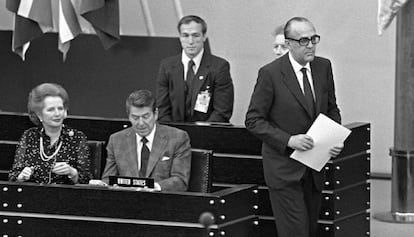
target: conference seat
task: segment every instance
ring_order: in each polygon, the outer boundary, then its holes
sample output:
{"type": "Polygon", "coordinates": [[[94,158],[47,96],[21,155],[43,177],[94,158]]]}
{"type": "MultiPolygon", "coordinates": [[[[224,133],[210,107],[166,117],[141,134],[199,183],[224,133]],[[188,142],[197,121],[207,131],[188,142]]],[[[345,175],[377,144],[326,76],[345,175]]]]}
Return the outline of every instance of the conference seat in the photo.
{"type": "Polygon", "coordinates": [[[211,192],[212,182],[212,163],[213,151],[209,150],[196,149],[192,149],[191,171],[188,189],[189,192],[196,192],[207,193],[211,192]]]}
{"type": "MultiPolygon", "coordinates": [[[[212,182],[212,164],[213,152],[210,150],[192,149],[192,153],[191,170],[188,191],[191,192],[196,192],[207,193],[211,192],[212,182]]],[[[102,168],[104,165],[104,157],[105,141],[99,141],[89,140],[87,141],[90,153],[91,169],[93,179],[100,179],[102,174],[102,168]]],[[[12,167],[17,141],[0,141],[0,180],[8,181],[8,172],[12,167]]]]}
{"type": "Polygon", "coordinates": [[[9,141],[1,140],[0,143],[0,180],[5,181],[9,180],[8,179],[8,175],[9,171],[12,167],[13,162],[14,158],[14,154],[16,149],[17,142],[13,141],[9,141]]]}
{"type": "Polygon", "coordinates": [[[105,146],[105,142],[103,141],[99,141],[89,140],[87,141],[88,145],[90,154],[90,170],[92,174],[92,179],[101,179],[102,171],[103,170],[102,163],[103,159],[105,159],[103,155],[104,153],[105,146]]]}

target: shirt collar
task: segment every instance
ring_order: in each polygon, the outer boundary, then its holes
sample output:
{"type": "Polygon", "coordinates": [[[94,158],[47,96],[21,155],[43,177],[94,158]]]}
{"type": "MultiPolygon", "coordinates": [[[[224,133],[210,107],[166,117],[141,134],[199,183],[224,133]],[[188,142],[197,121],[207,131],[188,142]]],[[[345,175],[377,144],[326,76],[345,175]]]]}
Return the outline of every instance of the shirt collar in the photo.
{"type": "MultiPolygon", "coordinates": [[[[146,136],[146,138],[148,141],[148,143],[152,144],[154,139],[156,127],[156,124],[155,124],[153,129],[152,130],[149,135],[146,136]]],[[[137,133],[136,134],[139,142],[140,140],[141,142],[142,137],[137,133]]]]}
{"type": "MultiPolygon", "coordinates": [[[[200,52],[193,58],[191,59],[194,61],[196,69],[196,72],[199,67],[201,63],[202,58],[204,53],[204,48],[202,48],[200,52]]],[[[182,53],[182,57],[181,57],[183,65],[188,65],[188,62],[191,60],[183,50],[182,53]]]]}
{"type": "Polygon", "coordinates": [[[296,61],[291,54],[291,52],[289,52],[289,60],[293,68],[295,73],[300,72],[300,71],[302,68],[306,68],[310,73],[311,71],[310,65],[309,61],[305,66],[303,66],[296,61]]]}

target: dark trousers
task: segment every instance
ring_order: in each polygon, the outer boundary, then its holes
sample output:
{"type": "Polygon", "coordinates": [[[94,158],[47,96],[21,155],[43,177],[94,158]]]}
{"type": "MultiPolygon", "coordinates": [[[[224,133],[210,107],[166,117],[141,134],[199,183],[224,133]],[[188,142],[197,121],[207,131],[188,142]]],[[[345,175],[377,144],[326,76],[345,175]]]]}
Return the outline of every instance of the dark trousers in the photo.
{"type": "Polygon", "coordinates": [[[304,175],[300,181],[292,183],[280,189],[274,189],[269,187],[269,194],[275,219],[278,237],[289,237],[293,236],[298,237],[317,237],[318,223],[317,224],[321,202],[321,192],[315,188],[311,169],[307,169],[304,175]]]}

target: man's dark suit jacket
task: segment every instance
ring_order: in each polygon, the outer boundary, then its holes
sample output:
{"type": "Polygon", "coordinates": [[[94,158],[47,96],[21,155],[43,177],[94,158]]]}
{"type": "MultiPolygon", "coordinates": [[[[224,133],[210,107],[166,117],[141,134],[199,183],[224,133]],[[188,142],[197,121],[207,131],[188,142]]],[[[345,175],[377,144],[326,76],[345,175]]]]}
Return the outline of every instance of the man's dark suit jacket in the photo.
{"type": "MultiPolygon", "coordinates": [[[[175,128],[163,125],[157,124],[149,159],[145,177],[149,177],[154,178],[155,182],[159,183],[163,191],[186,191],[188,186],[191,166],[191,149],[189,136],[185,131],[175,128]]],[[[120,176],[139,177],[136,133],[131,127],[120,131],[111,135],[107,147],[107,157],[105,169],[102,176],[102,181],[108,183],[110,176],[120,176]]]]}
{"type": "MultiPolygon", "coordinates": [[[[268,186],[276,189],[281,188],[287,185],[291,182],[300,180],[306,169],[304,165],[288,157],[294,151],[287,146],[290,135],[305,134],[310,127],[316,117],[311,115],[306,105],[305,99],[297,79],[293,68],[289,60],[288,53],[282,57],[261,68],[258,77],[246,116],[245,124],[247,129],[263,141],[262,150],[264,173],[265,179],[268,186]]],[[[316,56],[310,64],[316,100],[316,114],[322,113],[340,124],[341,118],[336,102],[335,91],[331,65],[330,60],[316,56]]],[[[324,177],[324,169],[320,172],[312,171],[315,184],[318,190],[322,190],[324,177]]]]}
{"type": "Polygon", "coordinates": [[[234,96],[234,89],[230,73],[230,68],[229,63],[225,60],[216,56],[204,52],[201,62],[193,81],[193,85],[191,89],[192,98],[191,99],[191,117],[185,120],[185,93],[184,68],[181,59],[181,54],[162,60],[157,79],[157,105],[159,112],[159,121],[171,121],[175,122],[192,121],[225,122],[229,122],[233,110],[234,96]],[[207,113],[199,112],[194,110],[198,94],[203,91],[204,92],[208,91],[211,95],[210,102],[208,108],[207,113]]]}

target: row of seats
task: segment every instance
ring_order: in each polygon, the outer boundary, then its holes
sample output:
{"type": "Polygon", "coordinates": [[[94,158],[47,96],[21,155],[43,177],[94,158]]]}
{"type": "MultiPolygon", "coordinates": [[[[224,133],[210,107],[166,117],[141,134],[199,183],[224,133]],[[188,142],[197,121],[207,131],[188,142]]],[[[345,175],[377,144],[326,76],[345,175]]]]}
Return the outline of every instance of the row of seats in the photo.
{"type": "MultiPolygon", "coordinates": [[[[210,150],[192,149],[192,156],[190,180],[188,191],[193,192],[200,192],[207,193],[211,191],[211,176],[212,158],[213,152],[210,150]]],[[[90,152],[91,164],[91,171],[94,179],[100,179],[105,162],[104,152],[105,146],[105,142],[101,141],[93,141],[89,140],[88,144],[90,152]]],[[[16,148],[17,141],[0,141],[0,180],[7,180],[9,171],[12,167],[14,156],[14,152],[16,148]]]]}

